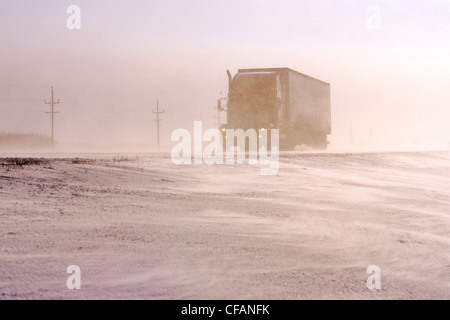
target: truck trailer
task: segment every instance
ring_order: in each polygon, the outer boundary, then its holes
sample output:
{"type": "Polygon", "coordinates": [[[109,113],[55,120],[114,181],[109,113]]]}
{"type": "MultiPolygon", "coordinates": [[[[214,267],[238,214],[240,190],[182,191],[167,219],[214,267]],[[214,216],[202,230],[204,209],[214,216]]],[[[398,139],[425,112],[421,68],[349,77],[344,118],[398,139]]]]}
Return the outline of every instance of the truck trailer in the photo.
{"type": "Polygon", "coordinates": [[[331,132],[330,84],[306,75],[288,68],[264,68],[260,69],[239,69],[234,78],[228,70],[229,89],[227,101],[227,123],[221,126],[221,130],[230,129],[253,129],[257,130],[264,129],[279,129],[279,145],[281,150],[293,150],[297,146],[305,145],[315,149],[327,149],[328,137],[331,132]]]}

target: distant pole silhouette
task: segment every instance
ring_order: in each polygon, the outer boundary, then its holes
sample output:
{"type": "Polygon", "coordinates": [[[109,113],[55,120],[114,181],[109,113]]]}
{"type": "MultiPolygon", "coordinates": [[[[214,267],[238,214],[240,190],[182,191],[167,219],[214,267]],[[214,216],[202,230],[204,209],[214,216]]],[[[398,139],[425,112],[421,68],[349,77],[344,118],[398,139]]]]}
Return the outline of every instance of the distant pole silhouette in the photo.
{"type": "Polygon", "coordinates": [[[44,104],[48,104],[51,105],[51,112],[46,112],[46,114],[51,114],[51,132],[52,146],[52,150],[54,147],[54,114],[59,113],[54,111],[54,105],[56,104],[60,104],[59,98],[56,102],[54,99],[54,96],[53,87],[51,87],[51,101],[49,102],[46,101],[48,100],[44,100],[44,104]]]}
{"type": "Polygon", "coordinates": [[[162,114],[164,113],[164,109],[161,113],[159,110],[159,100],[157,100],[157,110],[156,112],[152,110],[152,113],[155,114],[156,114],[156,119],[154,119],[152,120],[157,122],[157,142],[158,152],[160,149],[160,121],[163,121],[163,119],[160,119],[160,114],[162,114]]]}
{"type": "Polygon", "coordinates": [[[221,108],[220,104],[221,102],[219,98],[218,102],[218,106],[215,108],[217,111],[217,117],[215,117],[217,120],[217,127],[220,128],[221,124],[221,119],[222,119],[221,115],[220,111],[221,113],[221,108]]]}

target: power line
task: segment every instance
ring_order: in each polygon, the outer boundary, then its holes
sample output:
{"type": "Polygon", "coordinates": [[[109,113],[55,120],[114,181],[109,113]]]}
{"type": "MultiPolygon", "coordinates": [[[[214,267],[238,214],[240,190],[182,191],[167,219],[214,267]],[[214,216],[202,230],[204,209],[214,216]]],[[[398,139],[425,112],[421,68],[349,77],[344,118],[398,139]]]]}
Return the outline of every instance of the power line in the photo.
{"type": "Polygon", "coordinates": [[[42,99],[32,98],[20,98],[8,97],[4,98],[0,97],[0,102],[17,101],[42,101],[42,99]]]}
{"type": "Polygon", "coordinates": [[[36,85],[27,85],[11,84],[6,84],[0,83],[0,87],[11,87],[28,88],[47,88],[46,86],[36,85]]]}
{"type": "Polygon", "coordinates": [[[53,87],[51,87],[51,101],[49,102],[46,101],[48,100],[44,100],[44,104],[47,104],[51,105],[51,112],[46,112],[46,114],[51,114],[51,130],[52,146],[52,150],[54,147],[54,114],[59,113],[54,111],[54,105],[56,104],[60,104],[60,100],[54,101],[54,96],[53,87]]]}
{"type": "Polygon", "coordinates": [[[157,122],[157,142],[158,152],[160,149],[160,121],[162,121],[165,119],[160,119],[160,114],[164,114],[164,109],[161,113],[159,110],[159,100],[157,100],[157,110],[156,112],[152,110],[152,114],[156,114],[156,119],[154,119],[152,120],[157,122]]]}

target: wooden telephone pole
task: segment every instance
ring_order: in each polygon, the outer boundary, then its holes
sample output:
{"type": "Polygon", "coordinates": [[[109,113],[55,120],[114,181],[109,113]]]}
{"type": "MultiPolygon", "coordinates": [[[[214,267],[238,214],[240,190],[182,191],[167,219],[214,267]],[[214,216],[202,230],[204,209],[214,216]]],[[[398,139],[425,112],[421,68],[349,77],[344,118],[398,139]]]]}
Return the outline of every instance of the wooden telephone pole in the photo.
{"type": "Polygon", "coordinates": [[[157,100],[157,110],[156,112],[152,110],[152,113],[155,114],[156,114],[156,119],[154,119],[152,120],[157,122],[157,142],[158,152],[160,149],[160,121],[162,121],[165,119],[160,119],[160,114],[164,114],[164,110],[160,112],[159,109],[159,100],[157,100]]]}
{"type": "Polygon", "coordinates": [[[51,105],[51,112],[46,112],[46,114],[51,114],[51,132],[52,146],[52,150],[54,147],[54,114],[59,113],[54,111],[54,105],[59,104],[60,104],[59,98],[56,102],[54,99],[54,96],[53,87],[51,87],[51,101],[49,102],[46,101],[48,100],[44,100],[44,104],[48,104],[51,105]]]}

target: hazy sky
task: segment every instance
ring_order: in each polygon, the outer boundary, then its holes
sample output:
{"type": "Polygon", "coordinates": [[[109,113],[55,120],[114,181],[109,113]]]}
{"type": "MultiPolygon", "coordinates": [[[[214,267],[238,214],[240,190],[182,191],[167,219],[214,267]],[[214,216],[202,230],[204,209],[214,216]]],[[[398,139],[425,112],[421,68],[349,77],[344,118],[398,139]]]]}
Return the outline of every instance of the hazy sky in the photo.
{"type": "Polygon", "coordinates": [[[172,131],[177,128],[192,128],[194,120],[204,120],[204,127],[212,127],[216,124],[214,107],[221,92],[227,94],[227,68],[234,74],[239,68],[264,67],[288,67],[330,83],[332,103],[332,147],[348,146],[353,131],[353,144],[360,145],[413,148],[448,148],[450,135],[450,1],[371,1],[355,0],[267,1],[202,0],[194,1],[125,1],[1,0],[0,5],[0,132],[21,132],[50,133],[50,117],[43,112],[50,110],[42,101],[50,98],[50,86],[55,86],[55,96],[63,101],[57,108],[61,113],[56,116],[55,136],[57,140],[98,144],[111,143],[139,143],[154,142],[156,130],[151,113],[158,99],[165,110],[162,140],[168,142],[172,131]],[[81,30],[69,30],[66,25],[67,9],[71,4],[81,7],[81,30]]]}

